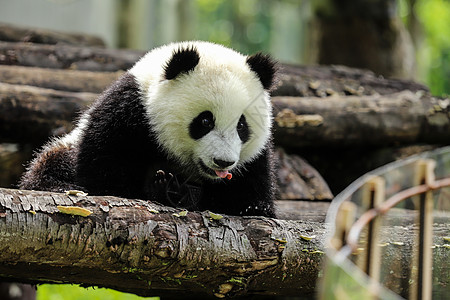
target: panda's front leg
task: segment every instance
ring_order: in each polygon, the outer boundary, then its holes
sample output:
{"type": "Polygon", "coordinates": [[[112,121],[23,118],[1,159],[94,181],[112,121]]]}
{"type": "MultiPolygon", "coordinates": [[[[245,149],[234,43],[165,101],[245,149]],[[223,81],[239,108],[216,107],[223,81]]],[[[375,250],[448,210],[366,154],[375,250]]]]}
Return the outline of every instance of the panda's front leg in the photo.
{"type": "Polygon", "coordinates": [[[150,189],[151,199],[165,205],[175,206],[169,195],[169,190],[176,190],[177,188],[176,186],[171,188],[170,185],[174,185],[174,177],[172,173],[167,173],[162,170],[157,170],[152,180],[151,181],[151,185],[150,189]]]}
{"type": "Polygon", "coordinates": [[[194,210],[198,209],[197,205],[200,197],[200,191],[199,187],[191,184],[187,181],[184,181],[182,178],[162,170],[158,170],[154,177],[151,189],[152,200],[156,201],[169,206],[194,210]]]}

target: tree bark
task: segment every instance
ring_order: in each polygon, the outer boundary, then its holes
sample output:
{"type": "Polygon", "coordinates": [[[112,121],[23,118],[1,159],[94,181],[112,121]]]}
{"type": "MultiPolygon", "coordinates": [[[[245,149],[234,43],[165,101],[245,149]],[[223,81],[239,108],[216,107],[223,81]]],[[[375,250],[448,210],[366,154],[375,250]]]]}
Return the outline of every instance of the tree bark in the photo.
{"type": "Polygon", "coordinates": [[[92,35],[84,34],[65,33],[51,30],[31,28],[27,27],[25,28],[8,24],[0,24],[0,41],[33,43],[44,44],[67,44],[81,46],[91,46],[104,47],[105,44],[101,38],[92,35]]]}
{"type": "MultiPolygon", "coordinates": [[[[308,221],[304,215],[302,221],[291,221],[261,217],[242,217],[214,215],[208,212],[188,212],[184,217],[180,209],[166,207],[146,201],[104,196],[71,196],[57,193],[4,189],[0,189],[0,278],[27,283],[77,283],[87,286],[107,287],[144,296],[160,296],[185,297],[186,291],[193,298],[257,295],[303,296],[314,292],[320,273],[328,225],[321,222],[308,221]],[[89,216],[74,215],[74,208],[92,211],[89,216]],[[68,214],[62,212],[64,207],[73,210],[68,214]]],[[[407,294],[410,262],[414,254],[417,227],[412,223],[417,216],[414,212],[393,209],[388,218],[380,233],[380,246],[384,248],[382,281],[394,291],[407,294]]],[[[449,285],[448,266],[444,263],[447,249],[443,237],[448,235],[447,216],[437,214],[434,219],[433,252],[433,274],[438,285],[449,285]]],[[[353,254],[351,258],[357,262],[359,254],[353,254]]]]}
{"type": "Polygon", "coordinates": [[[273,96],[319,97],[321,98],[336,95],[341,95],[360,96],[377,94],[386,95],[406,90],[413,92],[420,91],[430,91],[425,85],[409,80],[386,78],[375,75],[372,71],[361,69],[352,68],[340,65],[322,66],[306,66],[289,65],[283,64],[279,74],[280,82],[276,90],[272,91],[273,96]]]}
{"type": "Polygon", "coordinates": [[[449,99],[436,99],[425,93],[415,93],[408,91],[389,95],[353,96],[342,97],[336,96],[322,99],[312,98],[278,97],[273,98],[275,122],[274,138],[277,144],[287,147],[322,146],[380,146],[396,144],[429,143],[438,143],[447,144],[450,139],[450,106],[449,99]]]}
{"type": "Polygon", "coordinates": [[[0,82],[4,83],[20,85],[27,85],[44,88],[72,92],[83,92],[100,93],[104,90],[123,73],[122,71],[112,72],[99,72],[72,70],[63,70],[43,68],[31,67],[0,65],[0,82]]]}
{"type": "Polygon", "coordinates": [[[47,68],[85,70],[96,71],[112,71],[125,70],[131,67],[144,53],[143,51],[127,50],[120,50],[97,47],[91,47],[64,45],[32,44],[24,43],[0,42],[0,64],[10,65],[29,66],[47,68]]]}
{"type": "Polygon", "coordinates": [[[288,155],[279,147],[275,153],[277,164],[277,182],[278,190],[277,199],[315,200],[330,200],[334,198],[327,184],[319,173],[308,163],[300,157],[294,154],[288,155]]]}
{"type": "MultiPolygon", "coordinates": [[[[342,66],[296,66],[281,64],[279,87],[272,94],[283,96],[315,96],[322,97],[335,94],[350,95],[369,95],[375,93],[388,94],[405,90],[415,91],[420,90],[429,91],[426,86],[409,80],[387,79],[376,76],[372,71],[351,68],[342,66]]],[[[95,71],[106,71],[111,72],[129,69],[146,52],[140,51],[117,49],[109,49],[94,47],[82,47],[71,45],[51,45],[4,42],[0,42],[0,65],[29,66],[55,69],[69,69],[95,71]]],[[[58,75],[64,76],[62,72],[58,75]]]]}
{"type": "Polygon", "coordinates": [[[5,141],[20,141],[25,143],[36,142],[42,144],[49,136],[56,135],[67,132],[72,128],[72,123],[78,113],[96,98],[97,94],[87,93],[77,93],[40,88],[31,86],[15,85],[0,83],[0,128],[2,129],[0,135],[0,140],[5,141]]]}
{"type": "Polygon", "coordinates": [[[377,0],[367,1],[363,0],[351,1],[327,0],[313,3],[314,17],[311,23],[310,41],[311,55],[309,62],[323,64],[340,64],[352,67],[366,68],[386,77],[407,78],[413,78],[415,71],[415,53],[413,44],[410,36],[398,14],[397,1],[389,0],[377,0]]]}
{"type": "Polygon", "coordinates": [[[322,261],[326,229],[324,223],[270,219],[262,217],[244,217],[224,216],[220,219],[207,212],[188,212],[186,216],[174,215],[179,209],[165,207],[145,201],[106,197],[78,197],[54,193],[0,189],[0,277],[30,283],[77,283],[107,287],[144,296],[155,295],[174,295],[182,291],[201,297],[214,295],[218,297],[248,294],[271,295],[293,295],[313,293],[322,261]],[[63,214],[58,210],[57,205],[82,207],[93,212],[90,216],[86,217],[63,214]],[[304,240],[299,236],[312,236],[311,240],[304,240]]]}

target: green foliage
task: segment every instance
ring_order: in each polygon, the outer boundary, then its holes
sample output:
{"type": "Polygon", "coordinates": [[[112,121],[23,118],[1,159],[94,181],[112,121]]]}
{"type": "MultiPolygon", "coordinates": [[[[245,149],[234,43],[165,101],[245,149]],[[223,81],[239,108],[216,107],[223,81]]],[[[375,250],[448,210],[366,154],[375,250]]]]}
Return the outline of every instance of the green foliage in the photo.
{"type": "Polygon", "coordinates": [[[450,94],[450,1],[446,0],[418,0],[414,8],[415,13],[421,22],[424,28],[425,38],[424,44],[419,47],[418,52],[418,60],[419,70],[423,75],[433,94],[437,95],[450,94]]]}
{"type": "Polygon", "coordinates": [[[101,288],[83,288],[76,285],[60,284],[45,284],[43,285],[39,285],[37,291],[37,300],[108,300],[132,300],[147,299],[158,300],[160,297],[141,297],[131,294],[121,292],[109,289],[101,288]]]}
{"type": "Polygon", "coordinates": [[[261,51],[274,54],[285,62],[298,63],[303,60],[303,38],[307,20],[306,16],[308,9],[304,8],[306,1],[277,0],[279,1],[267,0],[195,0],[194,5],[195,9],[196,23],[193,32],[195,39],[206,40],[222,44],[235,49],[243,53],[253,53],[261,51]]]}
{"type": "Polygon", "coordinates": [[[269,2],[253,0],[239,1],[234,0],[230,1],[212,0],[197,0],[196,3],[198,10],[198,22],[197,35],[203,39],[222,44],[227,46],[236,48],[238,50],[251,53],[258,49],[268,48],[268,44],[263,44],[268,41],[267,36],[269,31],[270,15],[269,2]]]}

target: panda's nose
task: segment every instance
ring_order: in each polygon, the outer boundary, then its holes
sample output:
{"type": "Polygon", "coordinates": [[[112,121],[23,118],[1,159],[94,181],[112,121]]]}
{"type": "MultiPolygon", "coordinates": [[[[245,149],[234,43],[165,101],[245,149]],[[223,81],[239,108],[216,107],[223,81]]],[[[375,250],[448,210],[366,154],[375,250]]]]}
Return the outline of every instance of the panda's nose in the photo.
{"type": "Polygon", "coordinates": [[[231,166],[235,163],[233,160],[233,162],[221,160],[219,159],[213,159],[214,163],[219,167],[223,169],[226,169],[231,166]]]}

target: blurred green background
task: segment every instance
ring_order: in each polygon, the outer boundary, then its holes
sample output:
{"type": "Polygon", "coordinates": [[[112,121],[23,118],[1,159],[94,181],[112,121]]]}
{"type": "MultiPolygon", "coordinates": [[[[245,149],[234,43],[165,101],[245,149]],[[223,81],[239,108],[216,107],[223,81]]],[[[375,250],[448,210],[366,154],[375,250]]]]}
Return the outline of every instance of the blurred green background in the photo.
{"type": "Polygon", "coordinates": [[[416,5],[413,12],[407,10],[407,6],[403,5],[402,16],[407,24],[411,19],[411,14],[415,13],[423,26],[423,41],[417,45],[417,59],[418,71],[417,78],[427,84],[435,95],[450,95],[450,1],[446,0],[419,0],[416,5]]]}

